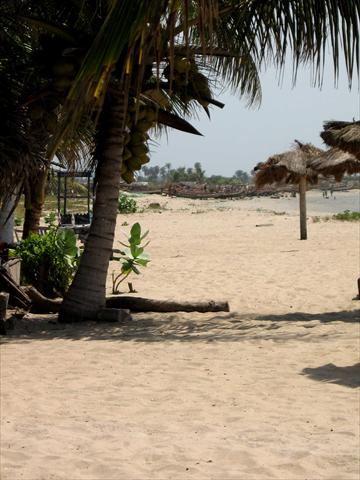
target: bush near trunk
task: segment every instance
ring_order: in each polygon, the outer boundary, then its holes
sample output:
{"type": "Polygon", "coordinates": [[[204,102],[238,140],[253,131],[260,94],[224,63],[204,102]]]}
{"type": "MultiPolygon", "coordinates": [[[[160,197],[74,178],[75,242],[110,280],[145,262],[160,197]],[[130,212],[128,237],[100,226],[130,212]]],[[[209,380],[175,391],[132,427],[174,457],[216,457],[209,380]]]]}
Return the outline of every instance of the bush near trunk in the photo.
{"type": "Polygon", "coordinates": [[[21,257],[22,263],[22,283],[32,285],[40,292],[46,296],[52,297],[64,294],[69,287],[78,266],[79,258],[79,250],[76,244],[76,236],[72,230],[60,230],[52,225],[44,235],[32,234],[26,239],[21,241],[12,252],[13,256],[21,257]]]}

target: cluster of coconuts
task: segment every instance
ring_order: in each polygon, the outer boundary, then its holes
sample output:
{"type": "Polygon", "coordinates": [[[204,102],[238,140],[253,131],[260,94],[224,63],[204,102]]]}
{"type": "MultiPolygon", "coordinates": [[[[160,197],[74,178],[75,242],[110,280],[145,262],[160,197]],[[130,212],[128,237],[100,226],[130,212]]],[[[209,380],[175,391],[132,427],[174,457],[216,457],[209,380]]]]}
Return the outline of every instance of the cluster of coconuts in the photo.
{"type": "MultiPolygon", "coordinates": [[[[211,98],[211,92],[207,77],[200,72],[195,62],[191,59],[183,57],[175,57],[173,64],[173,75],[172,80],[174,91],[186,102],[196,99],[204,108],[208,107],[209,103],[205,98],[211,98]]],[[[164,70],[164,75],[170,82],[171,71],[170,64],[164,70]]]]}
{"type": "Polygon", "coordinates": [[[53,133],[57,126],[58,118],[55,111],[64,100],[69,89],[76,75],[76,66],[72,60],[62,57],[53,64],[51,70],[51,80],[49,84],[50,90],[49,94],[29,104],[29,115],[32,121],[36,123],[40,123],[49,133],[53,133]]]}
{"type": "Polygon", "coordinates": [[[135,101],[133,101],[129,104],[126,121],[127,131],[125,138],[125,145],[123,155],[123,161],[121,169],[121,175],[124,181],[131,184],[135,179],[135,171],[141,170],[141,167],[150,161],[148,144],[149,136],[147,132],[154,127],[156,119],[156,111],[152,108],[146,105],[137,105],[135,101]]]}

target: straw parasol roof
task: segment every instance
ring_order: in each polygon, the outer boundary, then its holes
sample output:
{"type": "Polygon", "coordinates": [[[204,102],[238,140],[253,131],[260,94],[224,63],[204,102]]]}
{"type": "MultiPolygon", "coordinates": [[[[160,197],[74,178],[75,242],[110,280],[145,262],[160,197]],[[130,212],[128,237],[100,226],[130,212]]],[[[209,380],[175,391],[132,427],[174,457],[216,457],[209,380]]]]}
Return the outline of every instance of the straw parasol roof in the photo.
{"type": "Polygon", "coordinates": [[[331,148],[320,155],[316,158],[310,161],[310,166],[312,169],[325,176],[331,175],[334,176],[336,181],[341,181],[345,174],[351,175],[360,172],[360,159],[350,153],[347,152],[338,148],[331,148]]]}
{"type": "Polygon", "coordinates": [[[354,155],[360,160],[360,121],[354,122],[332,121],[324,122],[324,129],[320,135],[326,144],[332,147],[337,147],[354,155]]]}
{"type": "Polygon", "coordinates": [[[321,155],[324,151],[311,144],[304,144],[296,140],[296,144],[295,148],[289,151],[271,156],[266,162],[259,163],[254,169],[257,172],[255,178],[256,187],[260,188],[267,184],[280,183],[285,183],[298,184],[301,178],[306,176],[307,182],[314,184],[318,182],[318,172],[311,168],[310,162],[321,155]]]}

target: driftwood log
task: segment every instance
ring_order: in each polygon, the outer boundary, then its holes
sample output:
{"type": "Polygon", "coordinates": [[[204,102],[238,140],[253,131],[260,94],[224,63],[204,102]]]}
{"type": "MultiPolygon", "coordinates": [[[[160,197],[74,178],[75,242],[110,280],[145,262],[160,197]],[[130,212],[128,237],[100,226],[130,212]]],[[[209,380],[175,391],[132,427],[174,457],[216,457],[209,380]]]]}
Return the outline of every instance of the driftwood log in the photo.
{"type": "MultiPolygon", "coordinates": [[[[119,295],[106,298],[106,307],[109,308],[129,310],[132,312],[158,312],[162,313],[171,312],[210,312],[229,311],[229,306],[228,302],[222,301],[185,302],[168,301],[144,298],[140,297],[119,295]]],[[[62,298],[51,299],[46,297],[36,290],[33,286],[29,286],[22,289],[29,298],[31,302],[31,313],[58,313],[62,302],[62,298]]]]}
{"type": "Polygon", "coordinates": [[[220,301],[188,302],[165,301],[131,296],[124,296],[120,295],[116,296],[108,297],[106,301],[106,306],[110,308],[115,308],[128,309],[132,312],[159,312],[163,313],[170,312],[203,312],[201,313],[209,312],[230,311],[228,302],[220,301]]]}

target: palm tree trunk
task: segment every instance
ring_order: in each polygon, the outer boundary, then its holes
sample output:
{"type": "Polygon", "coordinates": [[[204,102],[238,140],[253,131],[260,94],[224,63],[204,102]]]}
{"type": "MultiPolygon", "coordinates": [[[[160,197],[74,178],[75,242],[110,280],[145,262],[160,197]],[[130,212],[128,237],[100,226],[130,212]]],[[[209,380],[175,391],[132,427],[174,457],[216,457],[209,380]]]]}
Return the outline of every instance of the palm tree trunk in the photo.
{"type": "Polygon", "coordinates": [[[30,233],[38,233],[43,206],[45,201],[45,197],[48,173],[49,171],[49,167],[42,166],[36,173],[31,180],[31,184],[26,185],[25,190],[25,214],[23,232],[22,238],[24,239],[28,237],[30,233]]]}
{"type": "Polygon", "coordinates": [[[97,159],[98,163],[96,196],[94,204],[93,219],[77,273],[60,309],[59,320],[63,322],[69,322],[96,318],[97,311],[105,306],[106,288],[106,281],[109,262],[112,252],[118,207],[118,200],[121,177],[120,173],[122,161],[124,134],[125,117],[127,105],[127,97],[123,93],[113,92],[109,101],[104,105],[102,115],[99,124],[97,148],[97,159]]]}
{"type": "Polygon", "coordinates": [[[0,243],[12,244],[14,239],[13,235],[14,233],[14,222],[15,214],[14,209],[15,203],[18,197],[15,191],[6,202],[4,202],[0,209],[0,243]]]}

